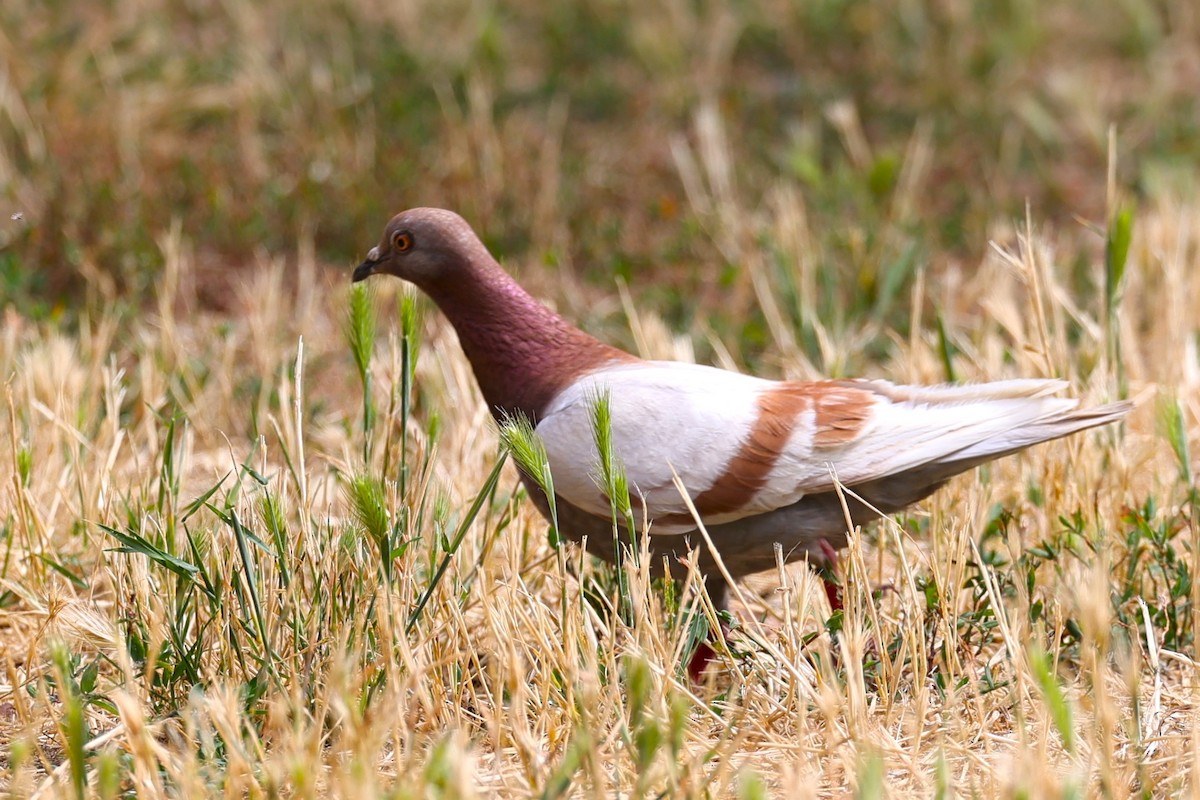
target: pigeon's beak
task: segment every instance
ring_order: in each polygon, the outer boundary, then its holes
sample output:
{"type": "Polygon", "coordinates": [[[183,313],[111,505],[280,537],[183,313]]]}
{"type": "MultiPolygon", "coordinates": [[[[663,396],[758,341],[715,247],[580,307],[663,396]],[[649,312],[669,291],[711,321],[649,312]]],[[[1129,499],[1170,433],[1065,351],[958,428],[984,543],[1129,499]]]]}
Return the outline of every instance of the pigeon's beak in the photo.
{"type": "Polygon", "coordinates": [[[352,276],[352,282],[356,283],[365,279],[374,273],[377,262],[369,260],[365,260],[359,265],[355,269],[352,276]]]}
{"type": "Polygon", "coordinates": [[[361,281],[375,273],[379,260],[378,246],[369,251],[365,260],[359,265],[355,269],[352,276],[352,282],[356,283],[361,281]]]}

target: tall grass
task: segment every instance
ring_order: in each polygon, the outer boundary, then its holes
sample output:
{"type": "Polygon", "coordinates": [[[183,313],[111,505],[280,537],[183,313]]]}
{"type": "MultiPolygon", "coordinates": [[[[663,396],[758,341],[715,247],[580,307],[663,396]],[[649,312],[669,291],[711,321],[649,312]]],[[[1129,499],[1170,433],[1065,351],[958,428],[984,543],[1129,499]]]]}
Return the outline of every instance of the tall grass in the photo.
{"type": "MultiPolygon", "coordinates": [[[[932,793],[939,784],[964,792],[1119,791],[1159,785],[1182,787],[1191,763],[1189,667],[1195,639],[1195,494],[1187,479],[1196,430],[1192,392],[1174,369],[1188,353],[1163,350],[1161,310],[1180,289],[1157,278],[1175,268],[1152,255],[1182,238],[1193,253],[1199,232],[1167,223],[1193,213],[1146,214],[1130,249],[1129,287],[1118,309],[1129,385],[1136,398],[1161,383],[1180,397],[1161,414],[1146,402],[1121,432],[1099,431],[1009,459],[962,479],[877,535],[855,535],[845,561],[846,614],[836,634],[827,629],[821,589],[802,567],[747,580],[737,616],[757,622],[734,633],[714,686],[701,690],[680,677],[693,633],[685,615],[697,586],[672,601],[638,569],[625,570],[623,587],[576,550],[552,543],[510,471],[502,469],[485,411],[472,400],[472,377],[443,322],[431,314],[417,331],[385,313],[370,358],[378,419],[364,429],[355,363],[338,333],[347,293],[334,284],[318,296],[302,351],[281,335],[249,357],[250,339],[221,333],[223,318],[197,318],[166,329],[150,318],[131,323],[132,352],[97,325],[76,338],[28,322],[9,332],[1,356],[10,374],[5,529],[5,779],[12,791],[184,793],[285,791],[305,795],[423,791],[557,796],[575,791],[704,794],[879,786],[932,793]],[[405,447],[397,446],[403,404],[388,399],[412,372],[405,447]],[[168,377],[159,367],[189,349],[192,356],[168,377]],[[275,375],[261,388],[245,382],[260,374],[275,375]],[[637,613],[613,614],[624,596],[637,613]]],[[[1103,374],[1082,372],[1105,353],[1104,310],[1073,305],[1055,265],[1021,262],[1049,240],[1039,233],[1010,260],[996,256],[975,280],[991,312],[957,328],[960,368],[970,377],[1036,373],[1049,361],[1092,403],[1116,392],[1103,374]],[[1028,328],[1031,286],[1044,293],[1046,331],[1028,328]]],[[[937,380],[941,372],[937,335],[927,332],[879,370],[937,380]]],[[[246,324],[264,330],[294,326],[290,302],[252,303],[246,295],[246,324]]],[[[374,303],[404,310],[385,285],[374,303]]],[[[1184,308],[1196,308],[1195,284],[1186,283],[1184,308]]]]}

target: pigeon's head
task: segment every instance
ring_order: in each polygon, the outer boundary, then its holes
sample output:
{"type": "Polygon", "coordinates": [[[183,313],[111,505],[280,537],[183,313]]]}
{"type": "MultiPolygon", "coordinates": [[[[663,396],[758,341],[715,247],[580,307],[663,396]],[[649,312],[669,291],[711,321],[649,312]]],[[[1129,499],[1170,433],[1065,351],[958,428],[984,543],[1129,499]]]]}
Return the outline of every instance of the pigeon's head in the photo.
{"type": "Polygon", "coordinates": [[[455,212],[431,208],[416,208],[402,212],[391,219],[387,225],[380,243],[371,249],[364,260],[354,271],[352,281],[357,282],[377,273],[390,274],[424,287],[454,278],[479,258],[488,258],[486,250],[467,222],[455,212]]]}

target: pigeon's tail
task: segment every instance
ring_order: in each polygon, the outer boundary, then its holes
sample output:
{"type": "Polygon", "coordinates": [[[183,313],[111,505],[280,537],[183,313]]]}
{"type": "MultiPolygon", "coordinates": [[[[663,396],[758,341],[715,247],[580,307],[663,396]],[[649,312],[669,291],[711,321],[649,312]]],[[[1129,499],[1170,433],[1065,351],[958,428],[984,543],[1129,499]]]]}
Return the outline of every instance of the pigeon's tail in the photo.
{"type": "Polygon", "coordinates": [[[1039,417],[1023,425],[984,439],[947,456],[944,460],[981,462],[1004,456],[1036,444],[1066,436],[1090,428],[1110,424],[1121,420],[1132,408],[1132,402],[1124,401],[1080,410],[1073,400],[1061,400],[1071,406],[1045,416],[1039,417]]]}
{"type": "Polygon", "coordinates": [[[875,389],[892,401],[892,422],[911,425],[907,441],[916,445],[879,456],[889,468],[855,485],[848,481],[857,494],[877,510],[890,514],[928,496],[957,474],[1031,446],[1120,420],[1132,409],[1132,402],[1121,402],[1085,409],[1078,408],[1078,400],[1048,396],[1065,385],[1059,381],[1013,381],[964,387],[905,387],[888,385],[875,389]],[[939,436],[922,437],[930,426],[946,432],[939,436]],[[888,458],[904,462],[901,468],[885,463],[888,458]]]}
{"type": "Polygon", "coordinates": [[[852,444],[852,457],[838,466],[844,481],[870,481],[914,472],[923,480],[935,482],[980,464],[1043,442],[1119,420],[1131,409],[1132,403],[1122,402],[1081,410],[1077,399],[1052,396],[1068,385],[1060,380],[1017,380],[973,385],[920,387],[896,385],[880,381],[852,382],[884,398],[874,419],[875,433],[852,444]],[[857,470],[846,469],[848,462],[862,467],[857,470]]]}

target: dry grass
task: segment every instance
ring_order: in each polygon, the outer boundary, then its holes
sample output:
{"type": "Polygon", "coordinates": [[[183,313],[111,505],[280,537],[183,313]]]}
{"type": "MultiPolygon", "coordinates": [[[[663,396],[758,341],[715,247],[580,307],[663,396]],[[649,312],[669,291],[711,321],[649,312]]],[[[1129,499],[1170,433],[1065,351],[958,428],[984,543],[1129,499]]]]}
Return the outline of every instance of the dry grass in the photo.
{"type": "Polygon", "coordinates": [[[1192,453],[1200,452],[1200,208],[1194,196],[1198,16],[1190,3],[1047,4],[879,3],[443,3],[314,5],[306,15],[281,2],[167,5],[119,14],[16,1],[0,9],[0,283],[4,322],[0,335],[0,786],[14,796],[841,796],[1055,796],[1195,793],[1199,533],[1192,453]],[[832,620],[817,582],[800,566],[746,580],[737,607],[741,623],[708,686],[681,677],[704,601],[693,584],[673,589],[629,574],[632,611],[621,613],[615,576],[570,548],[554,548],[507,466],[488,492],[498,441],[451,331],[429,308],[414,316],[395,282],[379,291],[366,404],[347,336],[347,270],[393,210],[419,202],[458,206],[533,289],[596,332],[652,356],[705,360],[773,375],[866,374],[923,382],[1057,375],[1090,405],[1129,395],[1139,404],[1125,425],[1042,446],[958,479],[911,514],[855,535],[843,561],[847,611],[832,620]],[[1137,203],[1121,292],[1106,289],[1105,237],[1137,203]]]}
{"type": "MultiPolygon", "coordinates": [[[[696,689],[678,676],[687,629],[644,581],[632,581],[641,609],[630,626],[583,595],[612,587],[572,550],[553,551],[509,472],[474,523],[419,621],[404,629],[451,532],[496,459],[495,439],[453,338],[435,315],[422,328],[404,499],[390,476],[384,489],[390,515],[412,508],[389,586],[381,576],[379,553],[347,499],[348,475],[381,475],[383,452],[398,441],[395,413],[379,419],[370,463],[362,462],[359,397],[342,338],[345,290],[308,260],[292,270],[266,263],[240,294],[236,318],[168,313],[192,301],[173,278],[188,269],[187,246],[166,241],[160,305],[120,337],[106,319],[83,318],[78,337],[9,314],[0,359],[9,381],[6,416],[3,717],[6,780],[15,794],[65,792],[78,775],[69,751],[82,747],[92,791],[158,794],[550,794],[569,785],[582,794],[657,793],[692,796],[775,790],[998,794],[1131,791],[1192,785],[1195,664],[1186,652],[1171,651],[1137,598],[1115,606],[1129,579],[1129,508],[1158,498],[1151,525],[1175,520],[1186,527],[1171,544],[1189,564],[1197,535],[1172,451],[1156,423],[1156,401],[1179,397],[1193,449],[1199,434],[1194,320],[1200,317],[1200,289],[1188,271],[1200,245],[1200,212],[1177,206],[1145,212],[1132,249],[1127,292],[1119,314],[1126,374],[1141,407],[1125,427],[1041,447],[954,482],[901,527],[887,522],[876,537],[856,536],[845,562],[849,601],[841,634],[829,636],[823,600],[802,568],[757,578],[744,587],[743,629],[712,685],[696,689]],[[117,551],[102,525],[142,537],[205,571],[211,592],[142,555],[117,551]],[[1028,574],[1013,563],[1042,542],[1063,548],[1028,574]],[[1002,539],[981,539],[998,501],[1013,512],[1002,539]],[[1077,513],[1082,523],[1072,542],[1059,518],[1077,513]],[[241,554],[234,515],[256,539],[241,554]],[[215,486],[209,509],[191,503],[215,486]]],[[[1042,233],[992,258],[957,293],[988,307],[956,341],[966,377],[1062,373],[1093,404],[1113,396],[1106,367],[1081,376],[1078,364],[1103,362],[1103,328],[1095,311],[1072,306],[1042,233]]],[[[880,373],[936,380],[940,367],[933,341],[918,335],[880,373]]],[[[401,346],[392,332],[375,355],[377,406],[386,411],[397,375],[401,346]]],[[[649,350],[673,349],[644,309],[638,326],[649,350]]],[[[1173,591],[1158,575],[1145,602],[1159,610],[1173,591]]]]}

